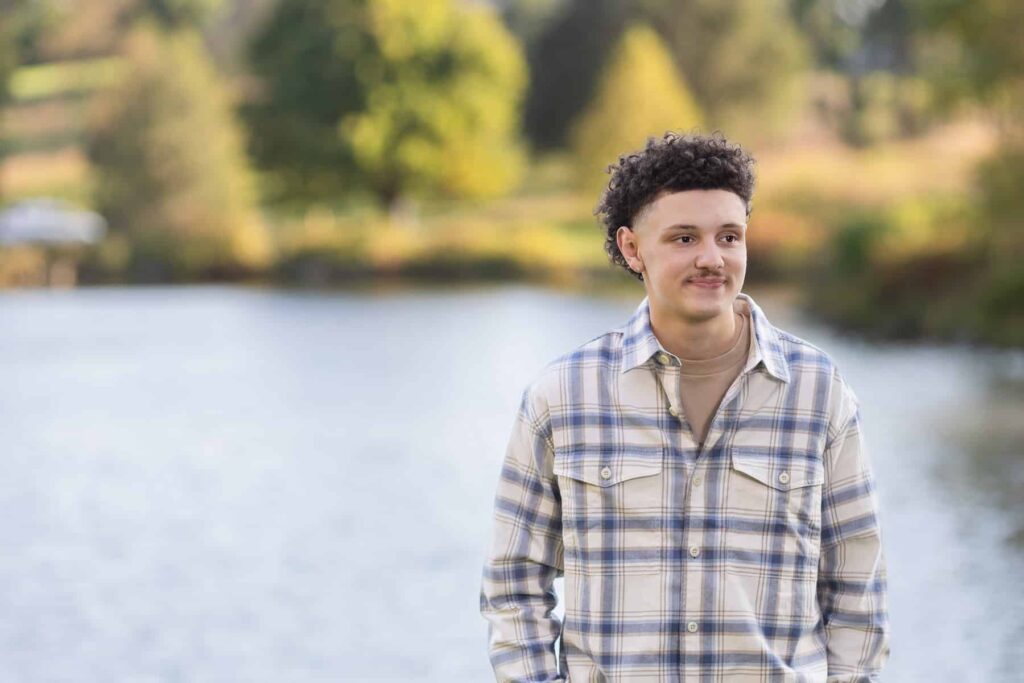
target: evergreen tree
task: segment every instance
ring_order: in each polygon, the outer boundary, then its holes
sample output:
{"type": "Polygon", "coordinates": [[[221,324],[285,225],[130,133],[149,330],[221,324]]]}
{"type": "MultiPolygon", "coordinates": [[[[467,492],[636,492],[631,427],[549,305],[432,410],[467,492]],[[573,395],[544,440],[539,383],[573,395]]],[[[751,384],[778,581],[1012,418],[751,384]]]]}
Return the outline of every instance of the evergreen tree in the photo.
{"type": "Polygon", "coordinates": [[[121,86],[104,94],[93,119],[88,151],[98,173],[96,205],[109,222],[112,234],[126,240],[131,247],[130,276],[146,281],[229,275],[266,265],[270,255],[269,240],[256,212],[252,179],[246,164],[243,141],[223,87],[209,63],[199,37],[190,30],[167,35],[145,27],[136,30],[125,42],[130,72],[121,86]]]}
{"type": "Polygon", "coordinates": [[[671,56],[656,33],[647,26],[638,24],[628,29],[617,46],[601,78],[593,100],[575,125],[571,136],[574,153],[578,166],[577,178],[582,187],[592,190],[608,179],[604,170],[623,153],[642,147],[649,136],[659,137],[668,130],[682,130],[701,126],[702,114],[674,66],[671,56]]]}
{"type": "Polygon", "coordinates": [[[712,128],[722,128],[749,143],[754,137],[768,137],[783,131],[792,109],[801,103],[809,52],[806,39],[796,27],[786,0],[568,0],[563,10],[546,28],[529,51],[532,78],[525,119],[528,137],[538,148],[551,149],[565,143],[570,123],[586,105],[593,92],[609,46],[616,44],[630,21],[645,21],[659,33],[712,128]]]}
{"type": "Polygon", "coordinates": [[[516,136],[520,101],[526,80],[525,63],[518,45],[490,7],[458,5],[451,0],[283,0],[253,44],[250,55],[254,71],[262,81],[262,96],[245,108],[252,131],[253,151],[260,164],[275,174],[280,191],[295,197],[329,198],[354,189],[367,189],[386,205],[410,193],[439,193],[452,196],[483,196],[499,194],[517,182],[524,162],[516,136]]]}
{"type": "Polygon", "coordinates": [[[742,139],[748,144],[760,137],[770,137],[783,131],[803,98],[804,75],[810,62],[810,52],[806,40],[797,29],[785,0],[637,0],[646,19],[658,29],[706,115],[709,126],[722,129],[731,136],[742,139]]]}

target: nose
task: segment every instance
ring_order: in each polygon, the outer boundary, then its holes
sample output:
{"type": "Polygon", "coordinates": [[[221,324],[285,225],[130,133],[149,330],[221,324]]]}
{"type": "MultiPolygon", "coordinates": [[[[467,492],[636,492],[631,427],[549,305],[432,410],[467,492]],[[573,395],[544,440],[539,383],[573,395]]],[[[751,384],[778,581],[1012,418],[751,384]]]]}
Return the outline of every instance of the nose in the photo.
{"type": "Polygon", "coordinates": [[[707,241],[699,250],[697,255],[695,264],[697,268],[704,270],[720,270],[724,268],[724,261],[721,256],[718,246],[712,241],[707,241]]]}

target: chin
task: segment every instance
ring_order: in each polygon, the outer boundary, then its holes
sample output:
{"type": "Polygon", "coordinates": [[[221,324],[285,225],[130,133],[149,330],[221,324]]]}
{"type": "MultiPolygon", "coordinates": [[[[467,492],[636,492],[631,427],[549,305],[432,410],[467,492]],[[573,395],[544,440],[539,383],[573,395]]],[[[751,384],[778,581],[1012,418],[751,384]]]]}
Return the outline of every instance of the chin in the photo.
{"type": "Polygon", "coordinates": [[[713,319],[721,315],[724,307],[720,305],[715,305],[707,304],[701,305],[688,301],[683,301],[676,308],[677,313],[683,318],[696,322],[700,322],[713,319]]]}
{"type": "Polygon", "coordinates": [[[732,309],[735,293],[727,291],[722,291],[713,296],[709,296],[704,300],[699,300],[693,297],[689,297],[679,303],[678,309],[688,317],[696,319],[710,319],[720,315],[724,312],[732,309]]]}

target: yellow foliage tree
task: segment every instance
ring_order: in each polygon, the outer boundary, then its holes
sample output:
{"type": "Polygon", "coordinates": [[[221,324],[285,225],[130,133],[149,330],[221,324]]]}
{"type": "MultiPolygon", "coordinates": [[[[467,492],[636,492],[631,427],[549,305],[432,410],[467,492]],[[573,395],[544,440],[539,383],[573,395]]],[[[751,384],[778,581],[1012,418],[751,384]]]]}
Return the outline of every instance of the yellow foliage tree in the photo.
{"type": "Polygon", "coordinates": [[[577,167],[577,178],[581,189],[594,190],[607,181],[606,168],[622,154],[642,147],[648,137],[661,135],[668,130],[689,129],[703,125],[703,114],[674,65],[671,56],[658,35],[647,25],[635,24],[625,31],[601,77],[592,101],[574,124],[571,134],[571,144],[577,167]]]}
{"type": "Polygon", "coordinates": [[[449,0],[373,0],[368,7],[369,26],[378,43],[379,54],[365,56],[361,78],[368,93],[368,107],[342,119],[341,130],[359,166],[382,197],[389,201],[406,191],[434,191],[453,196],[494,196],[507,190],[519,180],[524,160],[514,134],[518,126],[518,106],[526,81],[525,61],[512,36],[502,27],[496,13],[484,7],[461,7],[449,0]]]}
{"type": "Polygon", "coordinates": [[[218,79],[197,33],[184,30],[167,35],[145,26],[129,36],[125,48],[130,71],[120,86],[106,93],[94,112],[90,127],[89,156],[97,171],[96,204],[110,224],[112,234],[130,245],[129,277],[144,280],[173,280],[225,276],[266,266],[271,258],[271,244],[257,210],[254,181],[247,165],[241,129],[234,117],[224,86],[218,79]]]}

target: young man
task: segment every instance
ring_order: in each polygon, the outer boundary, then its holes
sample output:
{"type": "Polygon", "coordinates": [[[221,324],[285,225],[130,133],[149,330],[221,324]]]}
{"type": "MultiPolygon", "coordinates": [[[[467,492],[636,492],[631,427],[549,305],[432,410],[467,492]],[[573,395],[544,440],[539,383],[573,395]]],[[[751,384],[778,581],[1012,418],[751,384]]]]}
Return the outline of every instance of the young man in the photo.
{"type": "Polygon", "coordinates": [[[642,280],[647,294],[629,321],[554,361],[524,392],[501,472],[496,501],[493,542],[482,578],[481,612],[489,622],[490,656],[498,681],[799,681],[829,683],[875,681],[889,654],[886,579],[872,474],[862,439],[858,399],[825,351],[772,325],[751,297],[741,292],[746,270],[746,235],[754,184],[753,158],[721,137],[669,135],[619,159],[598,209],[606,228],[609,257],[642,280]],[[551,614],[557,600],[551,582],[564,573],[564,624],[551,614]]]}

